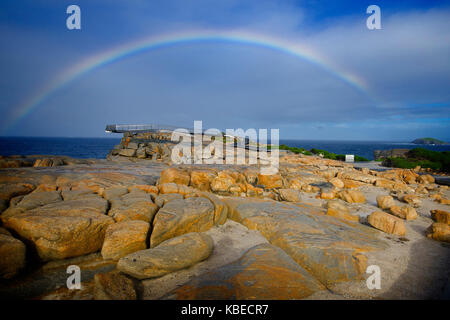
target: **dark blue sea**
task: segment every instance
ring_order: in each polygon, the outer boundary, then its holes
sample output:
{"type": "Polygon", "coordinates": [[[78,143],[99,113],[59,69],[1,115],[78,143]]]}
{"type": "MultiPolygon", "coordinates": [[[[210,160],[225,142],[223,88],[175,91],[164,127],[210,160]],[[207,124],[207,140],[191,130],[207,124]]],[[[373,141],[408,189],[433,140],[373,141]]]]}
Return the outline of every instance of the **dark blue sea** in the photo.
{"type": "MultiPolygon", "coordinates": [[[[77,158],[105,158],[109,151],[116,145],[120,143],[121,135],[116,138],[55,138],[33,137],[0,137],[0,155],[64,155],[77,158]]],[[[312,148],[320,149],[339,154],[355,154],[373,160],[373,150],[381,150],[397,148],[401,148],[412,149],[416,147],[421,147],[435,151],[450,151],[450,145],[440,146],[420,145],[404,142],[360,141],[330,141],[308,140],[280,140],[280,144],[285,144],[292,147],[300,147],[309,150],[312,148]]]]}
{"type": "Polygon", "coordinates": [[[30,137],[0,137],[0,155],[64,155],[76,158],[105,158],[109,151],[116,145],[120,143],[121,136],[116,138],[62,138],[30,137]]]}

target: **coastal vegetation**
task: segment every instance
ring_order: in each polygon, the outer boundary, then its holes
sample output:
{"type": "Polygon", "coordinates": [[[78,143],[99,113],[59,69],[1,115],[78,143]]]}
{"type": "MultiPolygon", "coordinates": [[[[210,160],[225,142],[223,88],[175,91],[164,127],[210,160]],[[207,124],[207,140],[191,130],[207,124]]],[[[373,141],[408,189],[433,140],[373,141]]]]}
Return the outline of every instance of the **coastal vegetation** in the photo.
{"type": "Polygon", "coordinates": [[[431,169],[435,171],[450,172],[450,152],[448,151],[441,152],[428,150],[423,148],[415,148],[406,153],[405,157],[390,157],[384,160],[382,164],[385,166],[401,168],[410,169],[420,166],[422,168],[427,168],[431,169]]]}
{"type": "MultiPolygon", "coordinates": [[[[309,151],[303,148],[294,147],[290,147],[286,145],[282,144],[279,147],[280,150],[286,150],[291,151],[297,154],[302,153],[300,154],[311,155],[323,155],[324,158],[329,159],[336,160],[345,161],[345,155],[343,154],[337,154],[320,149],[313,148],[309,150],[309,151]]],[[[369,160],[363,157],[356,155],[354,156],[355,161],[369,161],[369,160]]]]}

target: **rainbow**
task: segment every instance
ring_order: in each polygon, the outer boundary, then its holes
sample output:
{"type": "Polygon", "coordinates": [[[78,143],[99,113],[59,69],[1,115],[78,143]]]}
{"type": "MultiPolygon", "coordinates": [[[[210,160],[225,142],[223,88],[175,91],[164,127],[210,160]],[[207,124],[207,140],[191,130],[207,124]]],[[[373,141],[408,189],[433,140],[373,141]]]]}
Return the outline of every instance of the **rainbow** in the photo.
{"type": "Polygon", "coordinates": [[[87,58],[65,70],[48,83],[43,86],[37,93],[12,110],[9,120],[4,130],[13,126],[55,92],[75,80],[92,71],[117,61],[133,54],[137,54],[144,51],[185,43],[213,41],[226,42],[260,47],[270,49],[300,58],[318,66],[368,96],[366,84],[362,79],[353,74],[346,72],[309,47],[300,43],[295,43],[280,39],[264,35],[240,31],[219,32],[205,31],[193,31],[190,32],[152,36],[125,44],[103,52],[99,53],[87,58]]]}

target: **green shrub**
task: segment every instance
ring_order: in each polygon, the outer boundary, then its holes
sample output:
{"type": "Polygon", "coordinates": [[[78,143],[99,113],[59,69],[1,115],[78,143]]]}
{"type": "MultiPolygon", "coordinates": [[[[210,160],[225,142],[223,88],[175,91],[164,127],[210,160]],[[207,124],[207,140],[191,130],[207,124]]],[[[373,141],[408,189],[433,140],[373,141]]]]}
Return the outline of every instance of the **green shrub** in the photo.
{"type": "MultiPolygon", "coordinates": [[[[280,150],[287,150],[292,152],[296,154],[313,155],[313,154],[317,155],[322,154],[325,158],[335,160],[345,161],[345,155],[332,153],[325,150],[324,150],[313,148],[309,151],[303,148],[294,147],[290,147],[286,145],[282,144],[278,146],[280,150]]],[[[368,159],[356,155],[355,157],[355,161],[369,161],[368,159]]]]}
{"type": "MultiPolygon", "coordinates": [[[[449,172],[450,170],[448,163],[445,162],[445,157],[440,159],[440,161],[434,161],[426,159],[410,158],[391,157],[384,160],[382,165],[392,167],[408,169],[413,169],[418,166],[422,168],[429,168],[436,171],[440,171],[449,172]]],[[[434,154],[432,159],[437,159],[434,154]]]]}
{"type": "MultiPolygon", "coordinates": [[[[310,151],[314,154],[321,154],[325,157],[324,158],[335,160],[345,161],[345,155],[341,154],[337,154],[329,152],[325,150],[318,149],[312,148],[310,151]]],[[[355,154],[354,160],[357,161],[369,161],[369,160],[363,157],[356,155],[355,154]]]]}
{"type": "Polygon", "coordinates": [[[362,162],[367,161],[371,161],[363,157],[356,155],[355,156],[355,161],[362,162]]]}

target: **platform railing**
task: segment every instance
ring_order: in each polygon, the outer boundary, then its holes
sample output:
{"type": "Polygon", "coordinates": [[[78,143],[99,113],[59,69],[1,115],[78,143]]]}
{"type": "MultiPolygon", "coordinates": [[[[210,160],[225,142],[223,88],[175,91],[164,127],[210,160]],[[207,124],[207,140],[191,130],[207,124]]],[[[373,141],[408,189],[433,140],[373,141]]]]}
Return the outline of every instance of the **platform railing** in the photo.
{"type": "MultiPolygon", "coordinates": [[[[179,128],[181,128],[180,127],[168,125],[152,124],[135,124],[131,125],[127,124],[109,124],[108,126],[107,124],[105,131],[110,132],[118,133],[131,132],[148,132],[169,131],[173,131],[179,128]]],[[[193,129],[186,128],[189,132],[193,132],[193,129]]]]}

